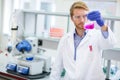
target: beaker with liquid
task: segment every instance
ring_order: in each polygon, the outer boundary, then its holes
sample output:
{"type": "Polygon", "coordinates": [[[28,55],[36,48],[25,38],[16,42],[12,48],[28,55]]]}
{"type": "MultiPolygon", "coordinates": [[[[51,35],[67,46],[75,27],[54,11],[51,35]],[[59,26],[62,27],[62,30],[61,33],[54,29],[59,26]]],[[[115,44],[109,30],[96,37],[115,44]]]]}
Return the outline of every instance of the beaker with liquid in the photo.
{"type": "Polygon", "coordinates": [[[85,22],[84,29],[94,29],[94,23],[92,22],[87,22],[86,24],[85,22]]]}

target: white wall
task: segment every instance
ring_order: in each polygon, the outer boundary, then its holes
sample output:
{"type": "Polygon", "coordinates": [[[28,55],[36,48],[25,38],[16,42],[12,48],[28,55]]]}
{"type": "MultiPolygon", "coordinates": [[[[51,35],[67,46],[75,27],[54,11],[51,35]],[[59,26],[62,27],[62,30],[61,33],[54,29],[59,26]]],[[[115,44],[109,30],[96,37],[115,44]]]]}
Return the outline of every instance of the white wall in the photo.
{"type": "MultiPolygon", "coordinates": [[[[115,23],[114,32],[118,42],[119,43],[115,46],[120,47],[120,35],[119,37],[120,33],[120,21],[119,21],[115,23]]],[[[116,16],[119,16],[120,19],[120,0],[117,0],[117,5],[116,12],[116,16]]]]}
{"type": "Polygon", "coordinates": [[[2,17],[3,5],[2,6],[3,0],[0,0],[0,50],[1,48],[2,44],[1,46],[2,34],[2,17]]]}
{"type": "Polygon", "coordinates": [[[3,2],[4,6],[3,10],[4,8],[3,13],[3,28],[4,26],[3,32],[6,34],[8,34],[9,28],[8,26],[10,26],[9,23],[10,25],[10,20],[13,8],[13,0],[4,0],[4,4],[3,2]]]}
{"type": "Polygon", "coordinates": [[[4,32],[5,33],[9,33],[6,31],[9,31],[9,27],[10,27],[9,23],[12,10],[12,8],[13,4],[12,6],[13,0],[3,0],[2,5],[3,5],[2,8],[3,9],[2,12],[3,16],[2,14],[2,27],[1,31],[2,29],[1,34],[2,34],[1,37],[2,38],[1,43],[1,49],[4,50],[5,50],[7,44],[6,44],[8,40],[8,36],[2,33],[4,32]],[[3,30],[3,28],[4,28],[4,29],[3,30]]]}
{"type": "MultiPolygon", "coordinates": [[[[69,14],[69,11],[71,6],[73,2],[78,1],[80,0],[55,0],[56,9],[55,12],[57,12],[69,14]]],[[[67,18],[56,18],[55,23],[57,27],[60,27],[64,29],[66,33],[67,29],[67,18]]],[[[69,31],[73,31],[74,29],[74,25],[71,21],[70,19],[69,30],[69,31]]]]}
{"type": "Polygon", "coordinates": [[[1,35],[2,29],[1,31],[2,25],[1,26],[2,21],[1,23],[2,20],[1,18],[2,16],[2,9],[1,11],[2,7],[1,0],[0,1],[0,43],[1,41],[1,35]]]}

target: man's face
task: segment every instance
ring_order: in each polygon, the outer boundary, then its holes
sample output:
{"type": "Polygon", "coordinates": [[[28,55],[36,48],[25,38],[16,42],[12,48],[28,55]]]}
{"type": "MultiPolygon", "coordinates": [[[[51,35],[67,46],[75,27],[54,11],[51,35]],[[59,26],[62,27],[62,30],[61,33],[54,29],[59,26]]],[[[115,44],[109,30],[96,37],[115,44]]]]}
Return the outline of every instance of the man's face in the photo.
{"type": "Polygon", "coordinates": [[[74,23],[76,27],[76,29],[84,29],[84,25],[87,20],[87,13],[89,12],[83,9],[74,9],[73,12],[73,16],[71,18],[74,23]]]}

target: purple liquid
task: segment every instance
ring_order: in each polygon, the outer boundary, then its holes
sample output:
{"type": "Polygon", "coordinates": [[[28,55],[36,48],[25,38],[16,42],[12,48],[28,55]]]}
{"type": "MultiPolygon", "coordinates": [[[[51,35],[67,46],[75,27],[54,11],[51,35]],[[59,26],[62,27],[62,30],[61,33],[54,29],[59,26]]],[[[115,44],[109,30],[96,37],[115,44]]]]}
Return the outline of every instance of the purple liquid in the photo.
{"type": "Polygon", "coordinates": [[[84,29],[93,29],[94,27],[94,23],[89,23],[91,24],[86,24],[84,27],[84,29]]]}

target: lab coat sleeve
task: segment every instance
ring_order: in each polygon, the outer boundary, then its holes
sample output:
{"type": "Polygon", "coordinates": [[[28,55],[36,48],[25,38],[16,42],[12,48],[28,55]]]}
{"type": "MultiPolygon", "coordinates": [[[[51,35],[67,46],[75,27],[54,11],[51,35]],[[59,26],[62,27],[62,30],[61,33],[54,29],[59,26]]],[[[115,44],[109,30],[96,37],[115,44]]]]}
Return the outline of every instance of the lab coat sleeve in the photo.
{"type": "Polygon", "coordinates": [[[100,48],[100,49],[104,49],[113,48],[117,42],[114,34],[108,26],[108,37],[106,39],[103,35],[101,31],[100,34],[100,35],[98,39],[98,44],[100,48]]]}
{"type": "Polygon", "coordinates": [[[58,46],[57,52],[57,56],[55,60],[55,63],[53,64],[50,76],[50,80],[61,80],[61,75],[63,68],[63,55],[64,49],[63,51],[64,45],[63,46],[64,42],[63,39],[61,39],[58,46]]]}

